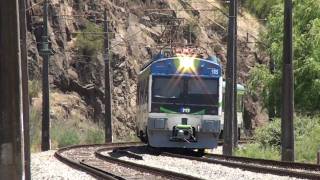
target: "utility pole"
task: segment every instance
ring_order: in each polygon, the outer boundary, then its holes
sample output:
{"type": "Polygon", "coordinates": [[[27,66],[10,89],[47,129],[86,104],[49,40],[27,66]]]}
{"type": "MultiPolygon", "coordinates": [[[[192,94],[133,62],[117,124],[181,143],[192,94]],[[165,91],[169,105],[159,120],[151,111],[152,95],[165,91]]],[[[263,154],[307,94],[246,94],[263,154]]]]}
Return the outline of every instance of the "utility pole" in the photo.
{"type": "Polygon", "coordinates": [[[20,33],[21,61],[21,67],[22,83],[22,87],[23,109],[23,120],[24,146],[25,168],[25,178],[26,180],[30,180],[31,179],[30,168],[30,148],[29,127],[29,103],[28,82],[28,75],[27,48],[27,43],[26,38],[27,32],[26,27],[27,29],[26,22],[26,1],[24,0],[20,0],[19,3],[19,7],[20,33]]]}
{"type": "Polygon", "coordinates": [[[235,0],[234,4],[235,8],[235,13],[234,17],[235,25],[234,29],[235,27],[234,48],[234,53],[233,51],[234,59],[234,80],[234,111],[233,128],[233,146],[235,149],[238,145],[238,133],[241,133],[239,132],[238,131],[238,127],[237,110],[237,23],[238,5],[238,0],[235,0]]]}
{"type": "Polygon", "coordinates": [[[0,3],[0,88],[0,163],[0,179],[11,179],[15,180],[24,179],[24,145],[22,128],[23,130],[23,117],[24,117],[22,108],[23,104],[22,93],[21,65],[20,52],[19,12],[19,7],[18,0],[2,0],[0,3]]]}
{"type": "Polygon", "coordinates": [[[109,50],[109,43],[108,28],[108,24],[107,11],[105,8],[104,13],[104,35],[105,33],[104,42],[104,47],[105,51],[104,52],[105,72],[105,142],[107,143],[111,143],[112,141],[112,107],[111,90],[111,86],[110,69],[109,50]]]}
{"type": "Polygon", "coordinates": [[[292,62],[293,58],[292,35],[292,0],[285,0],[284,6],[284,30],[283,53],[283,62],[282,85],[282,109],[281,132],[282,158],[281,156],[282,161],[294,161],[294,134],[293,119],[294,103],[293,98],[294,100],[293,77],[293,66],[292,62]]]}
{"type": "Polygon", "coordinates": [[[224,122],[224,126],[223,135],[224,133],[223,154],[226,155],[232,155],[233,145],[233,123],[235,115],[235,106],[234,102],[235,98],[234,85],[235,81],[234,74],[235,42],[235,30],[236,30],[235,26],[236,22],[235,11],[236,0],[231,0],[229,6],[229,14],[228,35],[227,56],[226,79],[226,84],[225,99],[224,122]]]}
{"type": "Polygon", "coordinates": [[[42,84],[42,98],[43,102],[42,103],[42,137],[41,150],[44,151],[50,150],[50,118],[49,111],[50,113],[49,94],[49,83],[48,79],[49,67],[49,61],[51,53],[51,51],[49,48],[48,27],[48,0],[45,0],[43,8],[43,26],[42,45],[40,51],[40,55],[41,55],[43,59],[43,63],[42,84]]]}

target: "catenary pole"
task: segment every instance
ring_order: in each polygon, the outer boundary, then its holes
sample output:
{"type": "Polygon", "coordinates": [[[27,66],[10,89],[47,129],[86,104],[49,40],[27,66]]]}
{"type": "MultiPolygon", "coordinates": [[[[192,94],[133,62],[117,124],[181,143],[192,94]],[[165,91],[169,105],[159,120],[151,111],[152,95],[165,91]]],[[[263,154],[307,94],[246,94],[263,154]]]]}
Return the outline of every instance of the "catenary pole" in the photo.
{"type": "Polygon", "coordinates": [[[104,47],[105,51],[104,52],[105,72],[105,142],[108,143],[112,142],[112,112],[111,85],[110,71],[109,48],[109,43],[108,28],[108,24],[107,11],[105,8],[104,13],[104,30],[105,34],[104,41],[104,47]]]}
{"type": "Polygon", "coordinates": [[[235,114],[234,113],[235,104],[234,103],[234,59],[235,45],[234,47],[235,41],[235,0],[231,0],[229,4],[229,15],[228,34],[227,55],[226,79],[225,99],[224,116],[224,126],[223,135],[224,133],[223,154],[226,155],[232,155],[233,145],[233,122],[235,114]]]}
{"type": "Polygon", "coordinates": [[[19,6],[17,0],[1,0],[0,3],[0,88],[0,163],[0,179],[4,179],[17,180],[24,179],[24,145],[22,128],[23,130],[23,112],[22,87],[21,70],[20,47],[19,16],[19,6]]]}
{"type": "Polygon", "coordinates": [[[43,102],[42,103],[42,137],[41,150],[44,151],[50,150],[50,118],[49,111],[50,113],[49,100],[49,83],[48,79],[49,67],[49,61],[51,53],[51,50],[49,49],[48,28],[48,0],[45,0],[43,8],[43,28],[42,41],[42,45],[40,51],[40,55],[42,56],[43,60],[42,84],[42,98],[43,102]]]}
{"type": "Polygon", "coordinates": [[[233,147],[237,147],[238,145],[238,133],[241,133],[239,132],[238,131],[238,127],[237,110],[237,23],[238,5],[238,0],[235,0],[234,4],[235,8],[235,16],[234,14],[235,22],[235,26],[234,46],[234,61],[233,65],[234,75],[234,111],[233,128],[233,147]]]}
{"type": "Polygon", "coordinates": [[[30,180],[31,179],[30,168],[30,148],[29,127],[29,108],[28,77],[28,73],[27,48],[27,44],[26,37],[27,33],[26,18],[26,0],[20,0],[19,3],[19,11],[20,29],[20,33],[21,61],[21,67],[22,83],[22,87],[23,109],[23,120],[24,146],[25,168],[25,178],[26,180],[30,180]]]}
{"type": "Polygon", "coordinates": [[[281,132],[281,136],[282,154],[281,159],[284,161],[294,161],[294,135],[293,118],[294,104],[293,97],[294,99],[293,80],[293,66],[292,62],[293,58],[292,35],[292,0],[285,0],[284,6],[284,29],[283,52],[283,62],[282,85],[282,109],[281,132]]]}

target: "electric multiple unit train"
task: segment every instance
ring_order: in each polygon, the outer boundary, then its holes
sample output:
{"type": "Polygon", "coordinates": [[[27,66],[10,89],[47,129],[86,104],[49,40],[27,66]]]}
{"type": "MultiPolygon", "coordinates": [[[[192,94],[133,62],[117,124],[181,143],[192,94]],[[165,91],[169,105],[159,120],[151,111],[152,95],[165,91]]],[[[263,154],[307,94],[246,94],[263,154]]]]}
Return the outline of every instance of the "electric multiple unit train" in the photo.
{"type": "Polygon", "coordinates": [[[198,149],[202,150],[216,147],[221,130],[223,127],[222,121],[223,115],[222,109],[223,91],[222,68],[216,57],[198,58],[185,55],[178,55],[175,57],[167,57],[160,53],[153,60],[143,67],[138,77],[137,104],[137,135],[142,141],[147,143],[153,147],[164,147],[183,148],[198,149]]]}

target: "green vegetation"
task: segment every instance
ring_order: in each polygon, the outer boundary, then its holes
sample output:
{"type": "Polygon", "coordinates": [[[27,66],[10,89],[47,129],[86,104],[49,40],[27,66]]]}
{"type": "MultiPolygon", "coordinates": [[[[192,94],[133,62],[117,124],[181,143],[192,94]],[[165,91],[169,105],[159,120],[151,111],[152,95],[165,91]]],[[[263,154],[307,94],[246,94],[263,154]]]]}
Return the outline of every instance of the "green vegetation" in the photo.
{"type": "MultiPolygon", "coordinates": [[[[320,0],[296,0],[294,8],[294,28],[293,32],[294,58],[294,75],[295,79],[294,83],[295,101],[295,109],[299,112],[307,112],[311,114],[318,112],[320,108],[320,43],[320,0]]],[[[282,67],[283,28],[283,4],[273,6],[266,25],[266,29],[267,31],[262,34],[262,42],[265,42],[265,46],[262,48],[270,54],[276,65],[276,69],[274,75],[270,74],[267,66],[258,66],[251,71],[251,76],[248,87],[250,88],[249,90],[253,95],[255,90],[261,88],[266,108],[270,105],[277,107],[277,112],[280,112],[280,96],[281,88],[280,84],[282,67]],[[268,99],[270,95],[274,95],[275,101],[269,101],[268,99]]]]}
{"type": "Polygon", "coordinates": [[[256,0],[241,0],[242,5],[245,7],[254,14],[256,15],[260,18],[266,18],[271,11],[273,6],[279,4],[283,2],[284,1],[278,0],[270,0],[266,1],[256,0]]]}
{"type": "Polygon", "coordinates": [[[29,130],[30,136],[30,148],[32,152],[34,152],[40,150],[41,146],[40,147],[41,137],[41,110],[37,109],[33,107],[31,107],[30,110],[29,130]]]}
{"type": "Polygon", "coordinates": [[[280,154],[279,149],[270,147],[263,147],[259,144],[258,143],[254,143],[252,144],[246,145],[245,147],[236,150],[235,153],[236,156],[246,157],[255,158],[265,159],[278,160],[280,159],[280,154]]]}
{"type": "MultiPolygon", "coordinates": [[[[63,120],[53,120],[51,124],[51,141],[53,149],[67,146],[71,145],[84,144],[95,144],[104,143],[104,131],[96,125],[89,121],[85,121],[81,122],[76,119],[71,119],[67,121],[63,120]]],[[[31,106],[30,115],[30,135],[31,151],[33,152],[40,151],[41,145],[41,119],[42,121],[41,113],[41,109],[37,109],[31,106]]]]}
{"type": "Polygon", "coordinates": [[[102,51],[103,47],[104,38],[103,37],[103,28],[89,21],[86,21],[85,26],[85,28],[80,32],[83,32],[78,35],[77,36],[76,45],[79,49],[80,53],[85,56],[93,56],[102,51]]]}
{"type": "Polygon", "coordinates": [[[31,100],[33,99],[31,98],[37,97],[41,90],[41,86],[40,81],[36,80],[29,80],[28,82],[29,98],[31,100]]]}
{"type": "Polygon", "coordinates": [[[52,121],[51,134],[52,147],[55,148],[59,147],[58,148],[72,145],[83,144],[96,144],[103,143],[104,141],[104,131],[95,124],[92,122],[88,121],[84,121],[80,122],[78,119],[73,119],[71,118],[66,121],[60,120],[56,120],[52,121]]]}
{"type": "MultiPolygon", "coordinates": [[[[316,162],[316,154],[320,147],[320,116],[311,117],[307,116],[297,116],[294,121],[295,133],[295,140],[296,160],[300,162],[308,162],[312,163],[316,162]]],[[[265,126],[257,129],[254,136],[255,142],[237,150],[236,150],[235,154],[238,156],[252,157],[257,158],[271,159],[280,160],[280,148],[281,128],[280,119],[277,118],[265,126]]]]}
{"type": "MultiPolygon", "coordinates": [[[[320,147],[320,117],[319,113],[320,105],[320,11],[320,0],[294,0],[293,35],[294,59],[294,90],[295,110],[300,113],[294,118],[296,160],[302,162],[316,162],[316,153],[320,147]]],[[[265,65],[259,65],[252,69],[247,87],[249,95],[256,96],[262,96],[265,108],[275,107],[276,111],[276,117],[280,117],[281,91],[281,83],[283,63],[282,64],[283,36],[283,1],[275,0],[269,1],[247,0],[244,1],[249,9],[261,17],[267,16],[266,31],[261,34],[261,42],[266,43],[259,48],[270,54],[275,63],[276,68],[274,74],[269,73],[269,67],[265,65]]],[[[255,133],[255,142],[243,148],[236,150],[236,155],[243,156],[273,159],[280,159],[280,150],[281,126],[279,118],[276,118],[266,126],[258,128],[255,133]]]]}
{"type": "MultiPolygon", "coordinates": [[[[104,143],[104,133],[103,129],[96,124],[88,120],[84,120],[82,116],[79,111],[73,111],[73,113],[67,114],[60,114],[60,111],[55,111],[55,116],[51,120],[51,133],[50,131],[51,139],[52,149],[71,145],[82,144],[95,144],[104,143]]],[[[30,124],[29,122],[30,144],[31,152],[35,152],[40,151],[41,147],[41,137],[42,117],[41,100],[39,100],[40,90],[38,81],[29,81],[29,96],[36,99],[32,103],[30,107],[30,124]]],[[[52,110],[54,111],[54,107],[52,110]]]]}

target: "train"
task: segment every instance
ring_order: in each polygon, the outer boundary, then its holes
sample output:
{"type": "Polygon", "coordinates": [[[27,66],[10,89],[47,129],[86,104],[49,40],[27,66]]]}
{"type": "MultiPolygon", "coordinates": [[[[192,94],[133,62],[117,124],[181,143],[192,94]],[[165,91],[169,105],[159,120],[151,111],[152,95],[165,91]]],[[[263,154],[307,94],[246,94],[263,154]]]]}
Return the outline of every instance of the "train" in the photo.
{"type": "Polygon", "coordinates": [[[142,68],[138,75],[137,98],[137,114],[136,118],[137,122],[136,131],[137,136],[144,142],[153,147],[160,148],[180,148],[197,149],[202,152],[206,149],[212,149],[217,147],[219,137],[223,128],[223,101],[224,85],[222,73],[222,66],[219,61],[215,56],[209,56],[205,57],[192,54],[176,53],[173,55],[167,55],[161,52],[142,68]]]}

